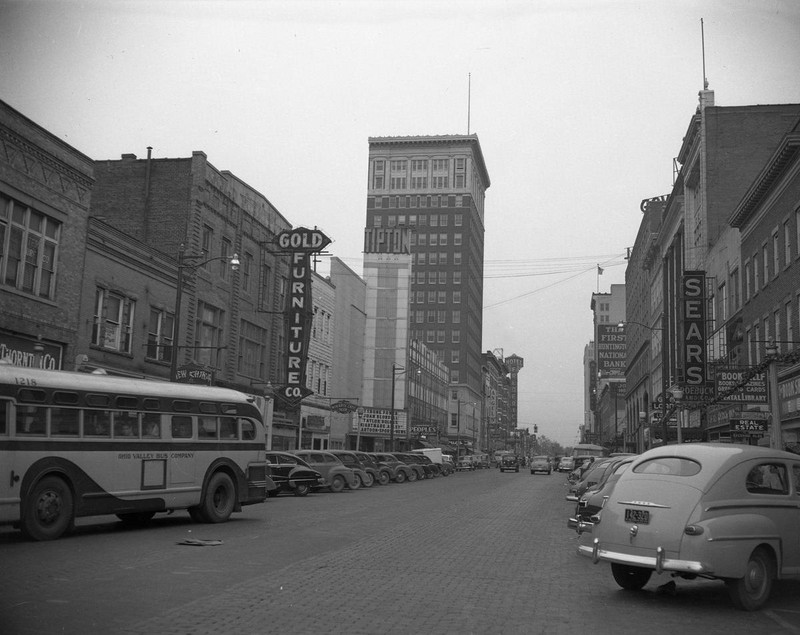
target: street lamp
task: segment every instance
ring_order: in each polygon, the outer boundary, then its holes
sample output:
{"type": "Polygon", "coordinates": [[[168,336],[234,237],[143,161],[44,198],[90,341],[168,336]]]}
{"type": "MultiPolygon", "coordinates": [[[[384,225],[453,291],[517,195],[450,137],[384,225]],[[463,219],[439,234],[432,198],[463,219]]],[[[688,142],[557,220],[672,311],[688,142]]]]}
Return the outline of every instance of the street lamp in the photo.
{"type": "Polygon", "coordinates": [[[223,256],[210,258],[200,262],[191,262],[197,259],[203,257],[203,254],[193,255],[185,255],[185,245],[181,243],[179,249],[178,260],[177,283],[175,305],[175,319],[173,329],[173,346],[171,358],[170,381],[175,382],[177,373],[178,356],[180,332],[183,277],[183,269],[190,269],[195,270],[213,261],[222,260],[220,261],[228,260],[233,272],[238,271],[240,264],[238,254],[234,253],[232,257],[223,256]]]}

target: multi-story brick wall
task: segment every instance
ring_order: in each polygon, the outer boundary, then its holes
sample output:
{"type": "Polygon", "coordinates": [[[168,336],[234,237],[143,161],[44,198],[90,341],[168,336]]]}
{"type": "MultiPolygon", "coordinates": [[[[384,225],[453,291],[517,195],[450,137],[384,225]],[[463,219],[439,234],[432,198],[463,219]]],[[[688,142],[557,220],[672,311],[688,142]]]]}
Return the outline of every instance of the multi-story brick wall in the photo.
{"type": "Polygon", "coordinates": [[[86,230],[93,184],[93,165],[90,159],[25,117],[0,100],[0,245],[0,356],[22,365],[42,365],[48,368],[73,368],[83,272],[86,230]]]}

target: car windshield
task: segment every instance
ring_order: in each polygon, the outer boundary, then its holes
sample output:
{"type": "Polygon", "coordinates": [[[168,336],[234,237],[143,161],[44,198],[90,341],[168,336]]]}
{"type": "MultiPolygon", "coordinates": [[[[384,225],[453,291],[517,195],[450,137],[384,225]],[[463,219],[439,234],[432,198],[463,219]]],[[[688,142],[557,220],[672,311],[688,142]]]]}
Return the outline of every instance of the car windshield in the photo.
{"type": "Polygon", "coordinates": [[[700,472],[701,468],[700,464],[693,460],[680,457],[657,457],[638,464],[633,470],[634,473],[651,474],[678,476],[692,476],[700,472]]]}

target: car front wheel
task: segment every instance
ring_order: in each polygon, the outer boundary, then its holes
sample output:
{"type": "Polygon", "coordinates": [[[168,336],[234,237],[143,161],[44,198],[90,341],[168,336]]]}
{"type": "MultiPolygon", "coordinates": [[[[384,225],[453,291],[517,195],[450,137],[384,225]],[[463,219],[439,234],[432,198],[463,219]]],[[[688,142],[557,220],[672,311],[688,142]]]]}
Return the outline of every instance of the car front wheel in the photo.
{"type": "Polygon", "coordinates": [[[298,497],[303,497],[309,494],[311,488],[308,483],[297,483],[293,491],[294,495],[298,497]]]}
{"type": "Polygon", "coordinates": [[[344,488],[346,483],[344,479],[341,475],[337,475],[332,478],[330,485],[330,490],[335,493],[341,492],[344,488]]]}
{"type": "Polygon", "coordinates": [[[403,483],[406,479],[406,475],[403,471],[398,471],[396,475],[395,480],[397,483],[403,483]]]}
{"type": "Polygon", "coordinates": [[[620,587],[627,590],[640,590],[646,585],[650,578],[652,573],[651,569],[615,563],[611,563],[612,573],[615,580],[620,587]]]}
{"type": "Polygon", "coordinates": [[[379,475],[378,481],[380,485],[387,485],[391,480],[391,476],[389,472],[385,471],[381,471],[379,475]]]}
{"type": "Polygon", "coordinates": [[[752,611],[760,609],[767,601],[769,597],[775,572],[775,565],[771,556],[764,549],[758,548],[750,555],[743,578],[725,580],[732,601],[736,607],[743,610],[752,611]]]}

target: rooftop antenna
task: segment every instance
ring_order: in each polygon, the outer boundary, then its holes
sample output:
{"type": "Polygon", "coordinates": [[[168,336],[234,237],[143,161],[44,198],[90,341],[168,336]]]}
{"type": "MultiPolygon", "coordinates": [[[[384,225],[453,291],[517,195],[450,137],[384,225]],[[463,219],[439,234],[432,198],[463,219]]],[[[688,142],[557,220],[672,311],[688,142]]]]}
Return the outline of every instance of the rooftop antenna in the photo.
{"type": "Polygon", "coordinates": [[[701,33],[702,55],[703,81],[704,90],[707,90],[709,85],[706,75],[705,56],[704,33],[704,25],[703,18],[701,18],[701,33]]]}
{"type": "Polygon", "coordinates": [[[471,106],[471,73],[468,73],[468,112],[467,131],[467,135],[471,134],[470,133],[470,128],[471,106]]]}

